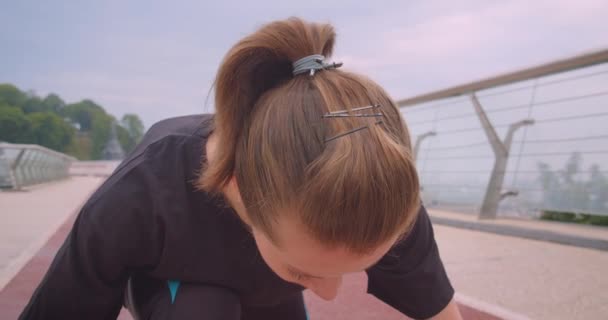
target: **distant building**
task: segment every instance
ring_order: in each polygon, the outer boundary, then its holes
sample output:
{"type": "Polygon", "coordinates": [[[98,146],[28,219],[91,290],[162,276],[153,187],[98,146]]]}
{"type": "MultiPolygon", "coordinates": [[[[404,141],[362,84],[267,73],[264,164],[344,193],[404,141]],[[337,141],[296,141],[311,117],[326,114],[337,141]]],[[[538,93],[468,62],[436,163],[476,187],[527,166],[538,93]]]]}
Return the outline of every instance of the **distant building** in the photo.
{"type": "Polygon", "coordinates": [[[107,144],[102,152],[102,160],[121,160],[125,157],[125,153],[121,146],[117,136],[116,124],[112,122],[110,134],[107,144]]]}

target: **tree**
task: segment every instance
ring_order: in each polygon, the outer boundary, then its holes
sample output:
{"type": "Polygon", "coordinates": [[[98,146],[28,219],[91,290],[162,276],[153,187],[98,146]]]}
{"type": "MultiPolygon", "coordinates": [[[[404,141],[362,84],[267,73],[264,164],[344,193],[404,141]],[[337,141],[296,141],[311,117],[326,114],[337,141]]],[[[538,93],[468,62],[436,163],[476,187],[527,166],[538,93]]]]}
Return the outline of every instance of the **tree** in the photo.
{"type": "Polygon", "coordinates": [[[551,169],[550,165],[540,162],[542,163],[538,163],[539,176],[538,179],[540,183],[543,188],[543,204],[550,207],[553,206],[557,206],[561,200],[560,197],[562,190],[559,178],[551,169]]]}
{"type": "Polygon", "coordinates": [[[43,102],[38,96],[32,95],[27,98],[23,104],[22,108],[24,113],[48,112],[52,111],[44,105],[43,102]]]}
{"type": "Polygon", "coordinates": [[[91,100],[86,99],[76,103],[66,105],[63,109],[61,113],[75,123],[79,124],[79,131],[90,134],[91,144],[91,159],[99,159],[106,144],[110,133],[111,124],[114,118],[106,113],[104,109],[91,100]]]}
{"type": "Polygon", "coordinates": [[[81,131],[90,131],[92,128],[94,118],[100,114],[105,114],[104,110],[93,102],[89,100],[84,100],[79,102],[71,104],[66,105],[62,110],[61,114],[69,118],[74,122],[79,124],[81,131]]]}
{"type": "Polygon", "coordinates": [[[121,126],[116,126],[117,134],[118,139],[122,148],[126,154],[132,151],[137,143],[133,140],[127,129],[121,126]]]}
{"type": "Polygon", "coordinates": [[[0,104],[3,104],[15,107],[22,107],[23,103],[25,102],[27,98],[26,94],[21,91],[16,87],[11,84],[4,83],[6,84],[0,84],[0,104]]]}
{"type": "Polygon", "coordinates": [[[122,126],[126,129],[134,144],[139,143],[144,133],[144,127],[143,123],[139,117],[135,114],[125,114],[122,118],[121,122],[122,126]]]}
{"type": "Polygon", "coordinates": [[[92,150],[91,159],[101,159],[102,153],[105,146],[108,141],[110,134],[111,124],[115,119],[104,112],[94,112],[93,114],[90,135],[92,142],[92,150]]]}
{"type": "Polygon", "coordinates": [[[62,152],[65,151],[70,144],[74,136],[74,128],[58,116],[52,113],[44,112],[46,113],[33,113],[27,116],[29,117],[32,127],[32,131],[35,141],[35,143],[51,149],[57,150],[62,152]]]}
{"type": "Polygon", "coordinates": [[[568,160],[563,170],[556,172],[551,170],[550,165],[540,162],[538,166],[540,173],[538,179],[543,188],[543,206],[547,209],[553,209],[575,213],[583,213],[590,210],[605,210],[608,199],[608,182],[601,172],[598,165],[592,165],[590,169],[590,179],[585,181],[581,175],[582,159],[580,153],[573,153],[568,160]]]}
{"type": "Polygon", "coordinates": [[[46,109],[55,113],[60,114],[62,109],[65,107],[65,102],[57,95],[53,93],[51,93],[46,96],[42,101],[42,103],[46,109]]]}
{"type": "MultiPolygon", "coordinates": [[[[25,143],[38,144],[62,152],[66,152],[80,159],[99,159],[108,141],[111,125],[116,119],[106,112],[103,107],[88,99],[67,105],[57,94],[51,93],[42,99],[32,90],[25,92],[11,84],[0,84],[0,140],[12,143],[25,143]]],[[[131,151],[143,135],[144,126],[138,116],[134,114],[128,114],[122,117],[122,126],[117,127],[118,138],[124,150],[131,151]]]]}
{"type": "Polygon", "coordinates": [[[607,209],[608,199],[608,178],[601,172],[600,168],[597,164],[593,164],[590,169],[590,179],[587,183],[587,187],[589,191],[590,204],[589,205],[591,210],[598,212],[607,209]]]}
{"type": "Polygon", "coordinates": [[[84,134],[80,132],[76,132],[74,138],[70,144],[66,149],[66,153],[67,153],[81,160],[92,160],[91,156],[92,154],[92,141],[89,134],[84,134]]]}
{"type": "Polygon", "coordinates": [[[582,159],[580,153],[574,151],[571,155],[566,164],[565,169],[560,172],[562,178],[566,184],[571,185],[575,184],[575,177],[580,170],[582,159]]]}
{"type": "Polygon", "coordinates": [[[11,143],[33,143],[33,140],[31,128],[31,124],[29,120],[20,108],[0,103],[0,141],[3,141],[11,143]]]}

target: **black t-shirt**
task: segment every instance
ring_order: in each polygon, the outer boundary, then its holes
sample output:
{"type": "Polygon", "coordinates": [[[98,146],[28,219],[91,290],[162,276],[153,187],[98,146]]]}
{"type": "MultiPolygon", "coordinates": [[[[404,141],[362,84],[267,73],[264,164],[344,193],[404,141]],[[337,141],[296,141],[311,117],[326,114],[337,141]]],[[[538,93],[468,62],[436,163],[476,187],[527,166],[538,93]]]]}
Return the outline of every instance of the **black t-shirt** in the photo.
{"type": "MultiPolygon", "coordinates": [[[[196,189],[194,185],[205,157],[205,143],[213,128],[213,115],[196,115],[165,120],[153,125],[132,153],[90,198],[82,208],[69,235],[22,315],[22,319],[115,319],[120,309],[127,278],[140,274],[150,278],[224,287],[237,293],[244,305],[273,305],[300,292],[303,287],[284,281],[273,273],[260,257],[253,238],[233,210],[207,194],[196,189]]],[[[423,207],[410,234],[391,249],[379,263],[367,270],[369,281],[368,292],[409,316],[416,318],[427,318],[441,311],[452,298],[454,292],[440,259],[431,224],[423,207]]]]}

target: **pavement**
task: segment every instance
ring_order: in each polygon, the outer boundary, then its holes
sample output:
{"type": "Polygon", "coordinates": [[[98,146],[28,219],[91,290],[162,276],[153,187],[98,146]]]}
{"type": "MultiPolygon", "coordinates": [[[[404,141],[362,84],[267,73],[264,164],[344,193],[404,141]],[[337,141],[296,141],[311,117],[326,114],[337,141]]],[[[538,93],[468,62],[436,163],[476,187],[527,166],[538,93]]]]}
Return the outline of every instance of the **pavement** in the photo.
{"type": "Polygon", "coordinates": [[[436,209],[430,209],[432,223],[467,229],[536,240],[539,240],[568,245],[599,250],[608,251],[608,228],[603,226],[583,225],[533,219],[515,218],[509,218],[501,217],[491,220],[479,220],[475,215],[468,213],[460,213],[436,209]]]}
{"type": "Polygon", "coordinates": [[[452,283],[458,292],[473,301],[472,306],[482,306],[490,304],[486,311],[498,310],[504,314],[503,318],[515,318],[519,315],[524,315],[532,319],[606,319],[608,314],[608,278],[606,274],[608,267],[608,252],[604,251],[490,233],[439,225],[435,225],[436,237],[442,257],[452,283]]]}
{"type": "MultiPolygon", "coordinates": [[[[437,240],[443,260],[457,293],[457,300],[465,319],[604,319],[608,311],[608,279],[605,275],[608,268],[608,252],[599,250],[516,237],[434,223],[437,240]]],[[[70,229],[74,216],[82,202],[98,187],[104,178],[83,176],[18,192],[0,192],[0,217],[7,223],[0,224],[0,280],[5,279],[0,284],[0,319],[15,319],[29,298],[48,267],[55,253],[70,229]]],[[[365,293],[365,273],[347,276],[337,299],[332,302],[326,302],[306,292],[305,296],[312,320],[325,319],[403,319],[404,317],[390,307],[365,293]]],[[[580,235],[602,240],[608,230],[569,225],[530,224],[538,221],[502,221],[494,225],[505,224],[522,228],[543,229],[574,235],[580,235]]],[[[474,219],[453,213],[430,210],[432,219],[441,218],[475,223],[474,219]]],[[[118,319],[131,319],[124,311],[118,319]]]]}
{"type": "Polygon", "coordinates": [[[105,179],[98,177],[73,177],[69,179],[35,186],[18,191],[8,191],[0,192],[0,218],[2,222],[0,226],[0,290],[44,244],[59,227],[82,205],[84,201],[99,185],[105,179]]]}

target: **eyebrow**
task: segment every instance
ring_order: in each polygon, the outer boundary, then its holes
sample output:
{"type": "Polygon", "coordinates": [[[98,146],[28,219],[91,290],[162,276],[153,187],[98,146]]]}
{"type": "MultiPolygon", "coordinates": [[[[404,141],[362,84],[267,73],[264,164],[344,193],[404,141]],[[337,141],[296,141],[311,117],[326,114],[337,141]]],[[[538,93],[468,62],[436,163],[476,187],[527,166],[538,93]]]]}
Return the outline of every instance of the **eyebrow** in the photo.
{"type": "MultiPolygon", "coordinates": [[[[299,275],[300,276],[308,278],[319,279],[324,279],[324,277],[322,277],[311,275],[296,268],[286,263],[286,267],[290,273],[299,275]]],[[[409,236],[411,229],[410,227],[403,232],[399,235],[395,242],[391,246],[387,252],[387,253],[394,249],[399,243],[403,241],[409,236]]],[[[386,254],[385,252],[385,255],[383,255],[376,261],[367,267],[362,270],[363,271],[368,269],[379,263],[386,254]]]]}
{"type": "Polygon", "coordinates": [[[299,270],[296,268],[290,265],[286,265],[286,266],[290,273],[299,275],[307,278],[322,279],[324,278],[322,277],[314,276],[307,273],[299,270]]]}
{"type": "MultiPolygon", "coordinates": [[[[287,269],[288,269],[291,273],[299,275],[303,277],[317,279],[323,279],[326,277],[322,277],[311,275],[296,268],[290,265],[286,264],[287,269]]],[[[370,268],[379,262],[384,256],[383,256],[369,266],[360,271],[362,271],[366,270],[370,268]]]]}

